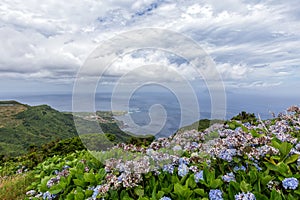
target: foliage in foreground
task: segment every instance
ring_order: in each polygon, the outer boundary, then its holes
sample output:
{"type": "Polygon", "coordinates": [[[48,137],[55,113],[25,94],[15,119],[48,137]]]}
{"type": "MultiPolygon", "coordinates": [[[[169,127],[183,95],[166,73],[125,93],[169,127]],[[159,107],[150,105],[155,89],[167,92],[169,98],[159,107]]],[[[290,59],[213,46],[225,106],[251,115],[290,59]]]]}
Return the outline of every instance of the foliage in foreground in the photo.
{"type": "Polygon", "coordinates": [[[299,109],[289,109],[290,113],[285,115],[281,114],[275,119],[251,123],[232,120],[223,125],[217,124],[209,129],[200,132],[195,130],[180,132],[168,138],[161,138],[151,143],[148,147],[129,144],[118,144],[109,151],[101,152],[94,152],[80,151],[63,156],[54,156],[41,163],[32,171],[36,180],[27,189],[27,199],[66,199],[70,200],[89,199],[137,199],[141,200],[154,199],[162,200],[177,199],[256,199],[300,199],[300,189],[299,185],[300,175],[300,141],[300,114],[299,109]]]}
{"type": "Polygon", "coordinates": [[[35,180],[34,176],[30,173],[25,174],[17,175],[16,175],[0,179],[0,199],[3,200],[11,200],[24,199],[26,196],[27,188],[31,183],[35,181],[35,180]]]}

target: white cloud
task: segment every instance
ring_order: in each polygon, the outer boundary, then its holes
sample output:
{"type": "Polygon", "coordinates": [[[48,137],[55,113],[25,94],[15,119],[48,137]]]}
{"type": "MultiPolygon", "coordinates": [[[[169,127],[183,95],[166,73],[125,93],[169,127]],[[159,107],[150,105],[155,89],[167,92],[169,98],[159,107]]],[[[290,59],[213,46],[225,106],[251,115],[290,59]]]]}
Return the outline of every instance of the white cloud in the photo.
{"type": "MultiPolygon", "coordinates": [[[[225,83],[242,87],[255,87],[259,85],[266,87],[281,83],[285,83],[299,78],[300,70],[300,60],[299,56],[300,34],[298,30],[300,26],[299,4],[294,0],[280,1],[248,1],[230,0],[226,1],[182,0],[173,1],[161,0],[125,0],[116,1],[76,0],[71,3],[57,0],[42,2],[33,0],[25,1],[12,1],[4,0],[0,6],[0,67],[1,77],[17,77],[29,79],[53,79],[64,82],[68,79],[72,81],[81,65],[99,42],[111,37],[119,32],[144,27],[157,27],[170,29],[187,35],[202,45],[215,61],[225,83]]],[[[135,58],[130,55],[116,62],[107,74],[115,76],[124,74],[140,65],[152,63],[176,67],[183,75],[192,77],[194,73],[187,64],[171,62],[169,58],[164,57],[160,53],[135,58]]]]}

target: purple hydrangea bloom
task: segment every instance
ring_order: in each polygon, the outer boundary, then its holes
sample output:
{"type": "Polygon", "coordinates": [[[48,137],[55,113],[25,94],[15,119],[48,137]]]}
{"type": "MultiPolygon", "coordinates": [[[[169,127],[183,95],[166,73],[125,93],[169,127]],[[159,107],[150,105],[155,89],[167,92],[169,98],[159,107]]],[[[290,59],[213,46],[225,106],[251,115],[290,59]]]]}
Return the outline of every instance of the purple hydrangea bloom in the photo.
{"type": "Polygon", "coordinates": [[[222,191],[218,189],[214,189],[216,190],[210,190],[209,195],[209,199],[212,200],[223,200],[222,195],[222,191]]]}
{"type": "Polygon", "coordinates": [[[282,182],[283,187],[286,189],[290,189],[294,190],[298,187],[299,183],[299,181],[295,178],[291,177],[293,178],[285,178],[282,182]]]}

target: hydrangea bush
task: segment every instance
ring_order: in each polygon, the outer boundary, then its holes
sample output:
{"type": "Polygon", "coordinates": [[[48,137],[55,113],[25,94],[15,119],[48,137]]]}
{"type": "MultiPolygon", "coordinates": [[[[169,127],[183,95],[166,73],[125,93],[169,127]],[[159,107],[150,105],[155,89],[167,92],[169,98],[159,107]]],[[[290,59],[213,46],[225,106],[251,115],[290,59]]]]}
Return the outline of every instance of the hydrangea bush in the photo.
{"type": "Polygon", "coordinates": [[[147,200],[194,199],[215,200],[228,199],[243,200],[266,199],[300,199],[300,189],[299,184],[300,172],[300,108],[293,106],[284,114],[280,114],[277,118],[270,120],[254,120],[250,122],[231,120],[222,125],[214,125],[201,133],[195,130],[180,132],[167,138],[160,138],[153,142],[147,147],[138,147],[134,145],[119,144],[112,149],[104,152],[91,152],[83,151],[74,153],[64,157],[55,156],[40,164],[35,170],[37,180],[28,189],[28,199],[63,199],[72,200],[87,199],[91,200],[102,199],[147,200]],[[103,160],[104,157],[106,163],[102,164],[97,160],[103,160]]]}

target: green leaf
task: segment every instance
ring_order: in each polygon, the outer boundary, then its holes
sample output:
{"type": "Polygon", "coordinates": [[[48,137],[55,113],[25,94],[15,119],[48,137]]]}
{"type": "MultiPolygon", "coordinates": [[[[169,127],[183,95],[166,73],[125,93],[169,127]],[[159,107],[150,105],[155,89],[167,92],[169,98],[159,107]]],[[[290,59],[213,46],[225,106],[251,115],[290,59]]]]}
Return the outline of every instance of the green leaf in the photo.
{"type": "Polygon", "coordinates": [[[252,136],[256,138],[261,137],[261,134],[259,134],[255,131],[257,130],[251,129],[250,132],[252,136]]]}
{"type": "Polygon", "coordinates": [[[73,179],[73,181],[76,186],[85,187],[85,182],[81,180],[77,179],[73,179]]]}
{"type": "Polygon", "coordinates": [[[257,180],[257,171],[255,170],[251,170],[249,173],[250,179],[250,183],[254,184],[253,183],[257,180]]]}
{"type": "Polygon", "coordinates": [[[48,191],[47,183],[50,179],[52,177],[48,176],[45,176],[41,181],[40,188],[39,188],[41,192],[45,192],[48,191]]]}
{"type": "Polygon", "coordinates": [[[139,197],[138,200],[149,200],[149,198],[147,197],[139,197]]]}
{"type": "Polygon", "coordinates": [[[265,185],[266,187],[267,183],[270,183],[268,182],[272,180],[276,178],[269,175],[265,175],[267,176],[262,176],[261,178],[261,182],[264,187],[265,185]]]}
{"type": "Polygon", "coordinates": [[[291,144],[287,142],[284,142],[280,145],[279,150],[280,152],[282,157],[283,157],[287,156],[292,148],[292,144],[291,144]]]}
{"type": "Polygon", "coordinates": [[[124,199],[125,197],[129,197],[128,192],[126,190],[122,190],[120,194],[120,199],[124,199]]]}
{"type": "Polygon", "coordinates": [[[242,192],[246,192],[251,191],[252,188],[250,184],[247,183],[243,180],[240,184],[240,190],[241,188],[242,192]]]}
{"type": "Polygon", "coordinates": [[[267,162],[263,162],[268,169],[272,171],[278,171],[278,167],[277,166],[267,162]]]}
{"type": "Polygon", "coordinates": [[[78,192],[78,191],[75,193],[74,200],[84,200],[85,196],[84,196],[83,192],[78,192]]]}
{"type": "Polygon", "coordinates": [[[195,181],[194,176],[190,176],[187,181],[188,186],[193,189],[196,187],[197,187],[197,183],[195,181]]]}
{"type": "Polygon", "coordinates": [[[136,187],[135,189],[134,187],[134,192],[137,196],[141,197],[144,196],[144,189],[141,187],[136,187]]]}
{"type": "Polygon", "coordinates": [[[288,200],[299,200],[299,199],[295,197],[291,194],[288,194],[288,200]]]}
{"type": "Polygon", "coordinates": [[[192,190],[197,194],[203,197],[207,196],[206,195],[204,189],[197,188],[197,189],[192,190]]]}
{"type": "Polygon", "coordinates": [[[178,183],[177,182],[174,186],[174,193],[180,195],[184,189],[184,187],[178,183]]]}
{"type": "Polygon", "coordinates": [[[223,183],[221,179],[216,179],[212,181],[211,180],[210,187],[210,188],[215,189],[220,187],[223,183]]]}
{"type": "Polygon", "coordinates": [[[295,154],[290,156],[286,159],[285,159],[284,163],[287,164],[293,163],[296,162],[299,157],[299,155],[295,154]]]}
{"type": "Polygon", "coordinates": [[[273,200],[282,200],[282,198],[280,194],[280,192],[279,194],[276,190],[272,190],[270,199],[273,200]]]}
{"type": "Polygon", "coordinates": [[[52,194],[57,194],[61,192],[62,190],[63,192],[64,186],[62,184],[58,184],[53,186],[49,189],[49,192],[52,194]]]}
{"type": "Polygon", "coordinates": [[[57,194],[61,192],[63,190],[61,188],[57,188],[53,187],[49,189],[49,192],[52,194],[57,194]]]}
{"type": "Polygon", "coordinates": [[[101,168],[98,172],[95,177],[97,182],[99,182],[105,178],[106,174],[105,169],[103,168],[101,168]]]}
{"type": "Polygon", "coordinates": [[[215,179],[215,172],[213,171],[209,171],[206,167],[203,171],[203,177],[206,183],[210,186],[212,181],[215,179]]]}
{"type": "Polygon", "coordinates": [[[85,192],[85,196],[88,197],[92,196],[93,192],[92,190],[86,190],[85,192]]]}
{"type": "Polygon", "coordinates": [[[165,193],[163,191],[159,191],[157,194],[157,199],[161,199],[164,195],[165,193]]]}
{"type": "Polygon", "coordinates": [[[278,172],[282,175],[286,177],[290,173],[290,169],[289,169],[288,165],[282,162],[281,161],[278,165],[278,172]]]}
{"type": "Polygon", "coordinates": [[[75,196],[75,194],[71,193],[69,193],[66,198],[68,200],[74,200],[75,196]]]}
{"type": "Polygon", "coordinates": [[[281,143],[277,142],[274,138],[271,142],[272,146],[277,149],[279,149],[281,145],[279,144],[281,143]]]}
{"type": "Polygon", "coordinates": [[[230,130],[231,129],[235,129],[236,127],[234,123],[229,123],[230,130]]]}
{"type": "Polygon", "coordinates": [[[256,199],[261,200],[269,200],[266,196],[262,194],[257,192],[253,192],[254,196],[255,194],[256,199]]]}
{"type": "Polygon", "coordinates": [[[84,173],[84,178],[85,182],[92,183],[90,184],[95,185],[96,183],[96,179],[94,174],[90,173],[84,173]]]}
{"type": "Polygon", "coordinates": [[[165,193],[170,193],[173,189],[173,184],[170,184],[169,187],[165,188],[162,188],[161,191],[163,191],[165,193]]]}

